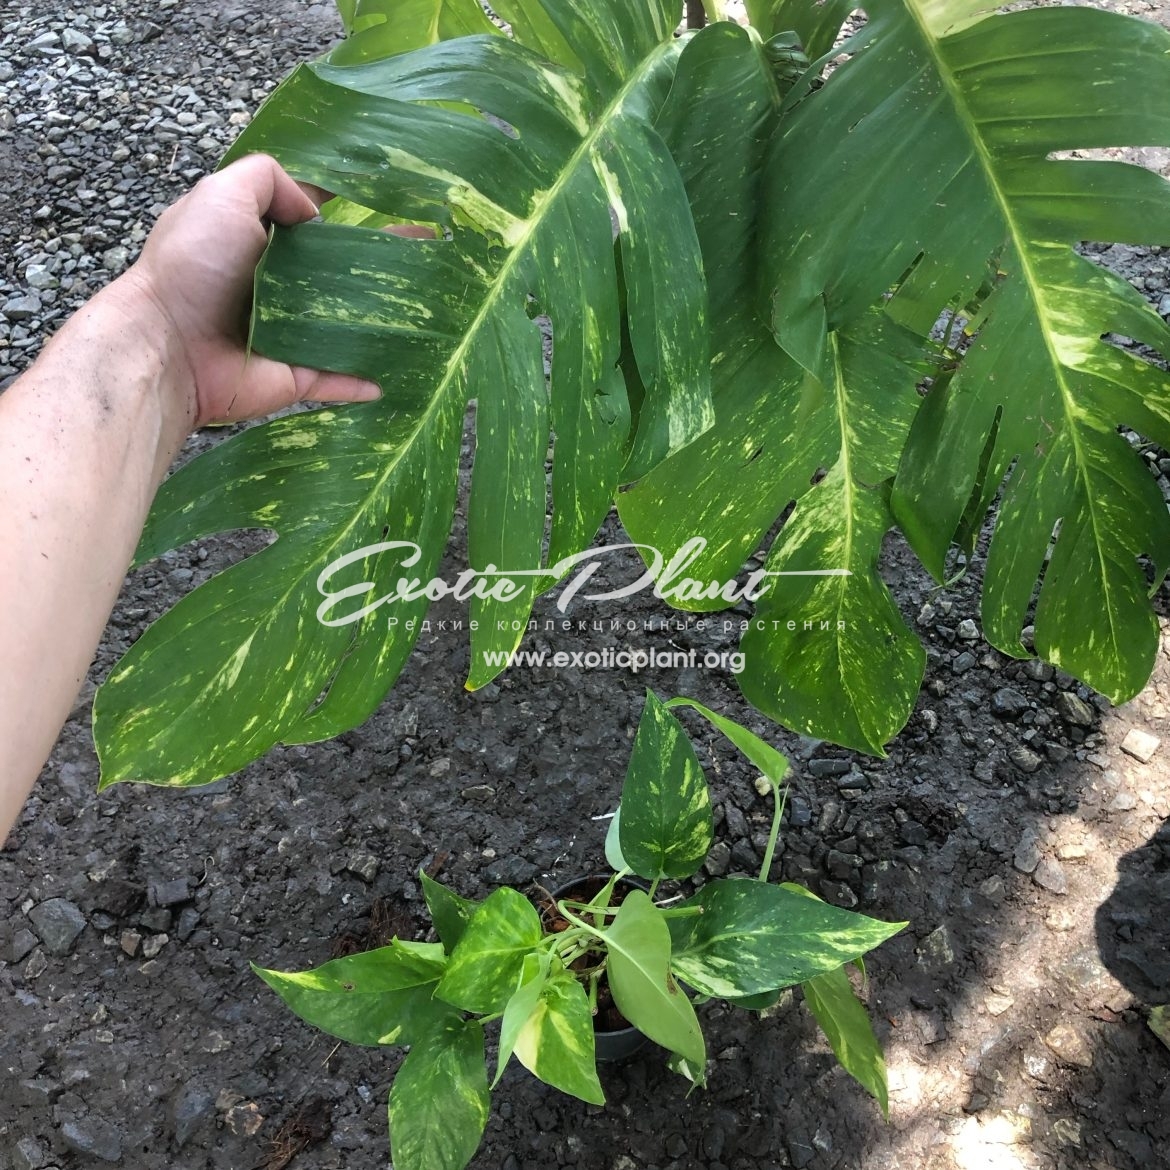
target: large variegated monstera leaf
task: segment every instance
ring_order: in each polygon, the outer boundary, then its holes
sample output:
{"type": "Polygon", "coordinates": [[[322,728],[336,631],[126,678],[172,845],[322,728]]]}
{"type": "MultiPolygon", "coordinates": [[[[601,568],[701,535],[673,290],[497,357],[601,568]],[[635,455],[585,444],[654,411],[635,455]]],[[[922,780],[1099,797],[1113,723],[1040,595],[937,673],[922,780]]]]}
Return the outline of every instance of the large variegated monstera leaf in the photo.
{"type": "Polygon", "coordinates": [[[1108,332],[1135,338],[1170,353],[1170,329],[1128,284],[1077,255],[1072,246],[1084,240],[1154,243],[1170,241],[1170,185],[1151,172],[1121,163],[1052,158],[1053,152],[1102,147],[1170,145],[1170,31],[1138,20],[1082,7],[1047,8],[977,17],[983,6],[972,1],[873,0],[853,56],[785,122],[770,159],[767,206],[773,325],[779,343],[806,369],[822,364],[833,333],[850,327],[911,268],[887,311],[914,329],[925,329],[947,301],[963,306],[984,279],[989,255],[998,258],[997,285],[968,329],[975,340],[956,375],[929,393],[915,419],[894,485],[893,512],[927,567],[941,579],[947,549],[968,515],[980,515],[1002,494],[984,576],[983,617],[987,638],[1010,655],[1025,656],[1020,634],[1034,609],[1036,650],[1118,702],[1132,697],[1148,680],[1159,636],[1143,554],[1159,580],[1170,556],[1170,522],[1161,494],[1116,428],[1127,425],[1164,444],[1170,441],[1170,382],[1165,373],[1101,339],[1108,332]]]}
{"type": "MultiPolygon", "coordinates": [[[[382,383],[383,400],[365,407],[304,413],[249,430],[182,469],[162,490],[140,549],[140,561],[212,532],[261,527],[279,535],[267,549],[200,587],[151,628],[114,670],[95,706],[104,784],[128,779],[192,785],[235,771],[277,743],[320,741],[358,724],[377,707],[407,658],[428,603],[424,595],[380,606],[349,625],[326,624],[390,593],[403,577],[424,583],[436,575],[454,512],[463,419],[469,399],[477,399],[475,464],[467,513],[471,566],[531,573],[589,545],[617,487],[701,434],[712,423],[705,286],[695,229],[681,177],[652,122],[670,85],[683,43],[674,38],[674,4],[660,0],[501,0],[492,7],[511,23],[512,34],[463,37],[361,65],[303,65],[276,91],[231,154],[268,150],[294,175],[372,212],[447,225],[447,239],[408,240],[345,224],[315,223],[276,233],[258,279],[253,343],[284,360],[356,374],[382,383]],[[349,602],[323,609],[319,577],[330,565],[355,553],[327,582],[331,591],[353,587],[349,602]],[[549,434],[554,431],[551,546],[544,561],[549,434]],[[637,365],[639,394],[629,395],[619,367],[627,341],[637,365]],[[553,322],[551,377],[546,384],[539,314],[553,322]],[[417,556],[398,548],[360,554],[385,542],[414,542],[417,556]]],[[[493,677],[483,652],[515,648],[542,580],[534,575],[518,597],[471,602],[473,688],[493,677]]]]}
{"type": "MultiPolygon", "coordinates": [[[[831,355],[813,375],[777,346],[758,307],[759,238],[754,228],[760,203],[763,155],[778,121],[781,100],[767,59],[745,50],[747,37],[725,25],[720,36],[708,35],[685,56],[659,123],[689,189],[710,285],[716,425],[679,456],[669,459],[619,498],[622,518],[632,537],[674,556],[700,535],[707,543],[688,565],[687,574],[703,582],[732,580],[792,500],[802,500],[773,548],[768,568],[786,573],[760,600],[743,643],[747,664],[739,682],[752,703],[796,729],[864,749],[879,750],[903,723],[921,685],[925,657],[877,573],[877,556],[890,525],[887,486],[918,401],[914,385],[925,373],[923,341],[876,310],[834,340],[831,355]],[[698,97],[709,89],[708,73],[735,80],[700,105],[698,97]],[[718,138],[724,163],[717,173],[708,165],[711,139],[718,138]]],[[[719,609],[723,601],[691,601],[695,610],[719,609]]]]}
{"type": "MultiPolygon", "coordinates": [[[[951,540],[971,530],[1003,491],[985,574],[983,612],[987,638],[1010,654],[1024,655],[1021,637],[1041,577],[1034,619],[1037,651],[1120,702],[1148,680],[1159,631],[1147,594],[1170,555],[1170,522],[1155,484],[1116,429],[1124,423],[1164,445],[1170,438],[1170,380],[1161,370],[1100,339],[1111,331],[1170,352],[1170,330],[1127,284],[1074,253],[1080,240],[1153,243],[1170,241],[1170,186],[1150,172],[1126,164],[1052,159],[1052,152],[1105,146],[1170,144],[1170,34],[1154,25],[1081,7],[976,17],[984,6],[968,1],[872,0],[866,25],[842,48],[847,56],[820,90],[805,82],[793,91],[772,141],[762,188],[743,195],[761,207],[757,266],[765,322],[785,356],[762,357],[771,374],[745,368],[765,329],[718,347],[713,368],[717,426],[622,497],[623,518],[640,539],[671,551],[697,530],[710,542],[690,571],[702,579],[723,575],[749,555],[789,503],[797,506],[772,548],[766,567],[783,573],[846,567],[852,576],[779,578],[743,640],[748,662],[740,684],[754,704],[791,727],[876,752],[910,715],[923,658],[875,572],[881,540],[896,516],[926,565],[941,580],[951,540]],[[917,345],[947,308],[965,314],[972,345],[957,370],[924,368],[917,345]],[[665,500],[692,498],[694,524],[663,517],[665,500]],[[929,372],[934,385],[918,410],[914,383],[929,372]]],[[[824,51],[847,8],[798,0],[755,0],[748,8],[767,31],[792,23],[824,51]]],[[[691,128],[681,122],[667,138],[684,165],[691,128]]],[[[727,336],[713,295],[713,336],[727,336]]],[[[709,267],[720,246],[700,233],[709,267]]]]}

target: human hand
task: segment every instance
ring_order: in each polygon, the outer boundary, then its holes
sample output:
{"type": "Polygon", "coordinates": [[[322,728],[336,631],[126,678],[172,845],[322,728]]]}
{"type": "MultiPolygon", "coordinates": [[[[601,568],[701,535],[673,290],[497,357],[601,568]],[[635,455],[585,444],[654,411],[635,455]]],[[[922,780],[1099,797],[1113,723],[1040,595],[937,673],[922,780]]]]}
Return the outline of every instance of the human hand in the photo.
{"type": "Polygon", "coordinates": [[[148,315],[155,328],[146,327],[144,335],[163,337],[162,359],[177,400],[172,406],[189,432],[207,424],[239,421],[268,414],[299,401],[368,401],[379,397],[377,385],[349,376],[287,365],[246,351],[246,324],[253,291],[254,271],[268,241],[264,219],[286,226],[312,219],[319,209],[310,197],[271,157],[253,154],[202,180],[159,218],[138,260],[108,291],[131,301],[134,316],[148,315]]]}

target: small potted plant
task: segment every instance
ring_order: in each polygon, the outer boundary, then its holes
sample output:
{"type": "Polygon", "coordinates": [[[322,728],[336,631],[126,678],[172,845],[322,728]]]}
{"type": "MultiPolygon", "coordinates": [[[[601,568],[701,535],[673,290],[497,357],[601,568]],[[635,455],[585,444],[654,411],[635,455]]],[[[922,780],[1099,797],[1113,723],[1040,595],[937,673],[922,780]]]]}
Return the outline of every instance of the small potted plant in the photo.
{"type": "Polygon", "coordinates": [[[422,874],[422,889],[439,941],[432,943],[394,939],[389,946],[338,959],[305,973],[256,970],[298,1016],[338,1038],[359,1044],[409,1046],[390,1093],[391,1148],[395,1170],[462,1170],[476,1153],[488,1116],[490,1095],[484,1038],[485,1025],[500,1025],[493,1088],[512,1056],[548,1085],[599,1106],[605,1099],[597,1073],[598,1050],[618,1031],[620,1046],[629,1046],[629,1027],[669,1051],[671,1066],[698,1085],[705,1083],[706,1049],[695,1005],[715,996],[745,1008],[766,1009],[784,989],[798,984],[843,1066],[887,1109],[885,1064],[865,1010],[855,995],[845,967],[903,928],[826,904],[802,887],[768,882],[783,810],[784,756],[746,729],[688,699],[661,701],[648,691],[622,793],[605,845],[611,872],[533,898],[504,886],[476,904],[422,874]],[[710,880],[689,897],[660,898],[661,882],[692,877],[702,865],[714,840],[710,792],[692,745],[671,707],[697,710],[747,756],[771,784],[775,811],[760,876],[710,880]]]}

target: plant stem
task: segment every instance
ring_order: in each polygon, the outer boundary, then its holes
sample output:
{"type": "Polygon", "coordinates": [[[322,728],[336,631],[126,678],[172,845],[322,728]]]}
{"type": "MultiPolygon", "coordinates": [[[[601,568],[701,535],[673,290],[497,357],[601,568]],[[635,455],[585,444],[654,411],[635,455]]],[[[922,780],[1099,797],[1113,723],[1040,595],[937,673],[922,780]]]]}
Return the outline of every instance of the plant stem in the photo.
{"type": "Polygon", "coordinates": [[[693,906],[682,906],[669,909],[660,909],[659,912],[663,918],[678,918],[696,916],[701,915],[704,911],[703,907],[699,905],[693,906]]]}
{"type": "Polygon", "coordinates": [[[652,882],[648,894],[650,900],[653,901],[658,887],[660,883],[661,878],[655,878],[652,882]]]}
{"type": "Polygon", "coordinates": [[[571,907],[574,911],[583,912],[588,912],[593,914],[614,915],[618,912],[618,907],[609,906],[603,907],[596,907],[589,903],[584,903],[566,899],[558,904],[558,909],[564,906],[571,907]]]}
{"type": "Polygon", "coordinates": [[[703,0],[687,0],[686,11],[686,21],[688,29],[700,29],[706,24],[707,16],[704,5],[703,0]]]}
{"type": "Polygon", "coordinates": [[[782,817],[787,795],[787,786],[781,794],[780,786],[773,782],[774,814],[767,846],[760,871],[760,881],[768,882],[772,865],[782,817]]]}
{"type": "Polygon", "coordinates": [[[726,19],[723,9],[723,0],[702,0],[703,6],[709,21],[713,23],[726,19]]]}

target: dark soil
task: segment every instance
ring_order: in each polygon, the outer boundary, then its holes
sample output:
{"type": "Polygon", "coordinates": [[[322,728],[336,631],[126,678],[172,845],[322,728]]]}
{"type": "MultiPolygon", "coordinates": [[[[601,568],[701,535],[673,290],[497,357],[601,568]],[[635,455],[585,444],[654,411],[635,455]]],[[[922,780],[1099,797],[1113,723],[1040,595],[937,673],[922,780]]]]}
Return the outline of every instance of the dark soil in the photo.
{"type": "MultiPolygon", "coordinates": [[[[386,704],[366,725],[327,744],[277,749],[233,779],[187,793],[121,786],[100,795],[87,711],[93,687],[153,618],[251,546],[243,535],[193,544],[131,575],[76,710],[0,860],[0,1166],[82,1168],[100,1159],[145,1170],[292,1166],[296,1170],[371,1170],[388,1165],[385,1096],[402,1052],[339,1045],[293,1018],[248,969],[248,961],[292,970],[426,927],[417,873],[422,866],[470,898],[504,885],[555,884],[601,866],[606,821],[616,802],[645,690],[692,696],[763,734],[791,755],[796,769],[776,868],[835,903],[911,924],[869,961],[869,1006],[890,1063],[891,1122],[839,1068],[796,993],[760,1018],[713,1003],[700,1008],[712,1060],[707,1091],[691,1094],[654,1047],[601,1074],[610,1105],[602,1110],[556,1094],[513,1064],[501,1083],[477,1166],[486,1170],[695,1170],[845,1167],[849,1170],[1142,1170],[1170,1166],[1170,1055],[1145,1025],[1148,1006],[1170,1000],[1170,633],[1148,690],[1121,710],[1041,664],[1011,662],[981,641],[976,574],[940,594],[897,542],[888,547],[886,577],[930,650],[927,681],[914,718],[880,761],[784,733],[748,709],[729,675],[695,669],[646,671],[514,670],[474,695],[465,693],[466,632],[426,634],[386,704]],[[74,904],[85,928],[55,953],[29,913],[51,898],[74,904]],[[1149,764],[1119,749],[1132,727],[1162,738],[1149,764]]],[[[262,66],[270,81],[329,33],[323,8],[309,23],[298,5],[109,2],[100,9],[160,24],[162,35],[124,45],[118,67],[146,78],[165,58],[217,101],[219,64],[277,44],[262,66]]],[[[719,623],[703,632],[644,594],[616,609],[574,602],[573,628],[530,636],[531,647],[600,652],[619,638],[630,647],[733,650],[736,636],[719,623]],[[638,626],[617,636],[590,626],[620,616],[638,626]]],[[[772,813],[751,769],[698,720],[686,717],[714,789],[718,841],[708,873],[755,871],[772,813]]],[[[0,142],[0,190],[10,189],[0,253],[73,229],[69,206],[32,218],[51,193],[47,157],[19,126],[0,142]]],[[[1167,290],[1165,255],[1111,250],[1112,262],[1157,303],[1167,290]]],[[[168,201],[184,184],[162,164],[141,174],[141,206],[168,201]]],[[[68,15],[59,3],[1,18],[22,27],[68,15]]],[[[96,130],[77,156],[99,168],[115,139],[96,130]]],[[[52,319],[0,356],[21,369],[52,319]]],[[[614,585],[638,571],[630,559],[612,558],[603,574],[614,585]]],[[[97,269],[56,305],[65,309],[103,278],[97,269]]],[[[459,519],[448,569],[457,568],[464,543],[459,519]]],[[[453,604],[436,606],[434,618],[465,618],[453,604]]],[[[561,618],[545,597],[537,616],[561,618]]]]}

